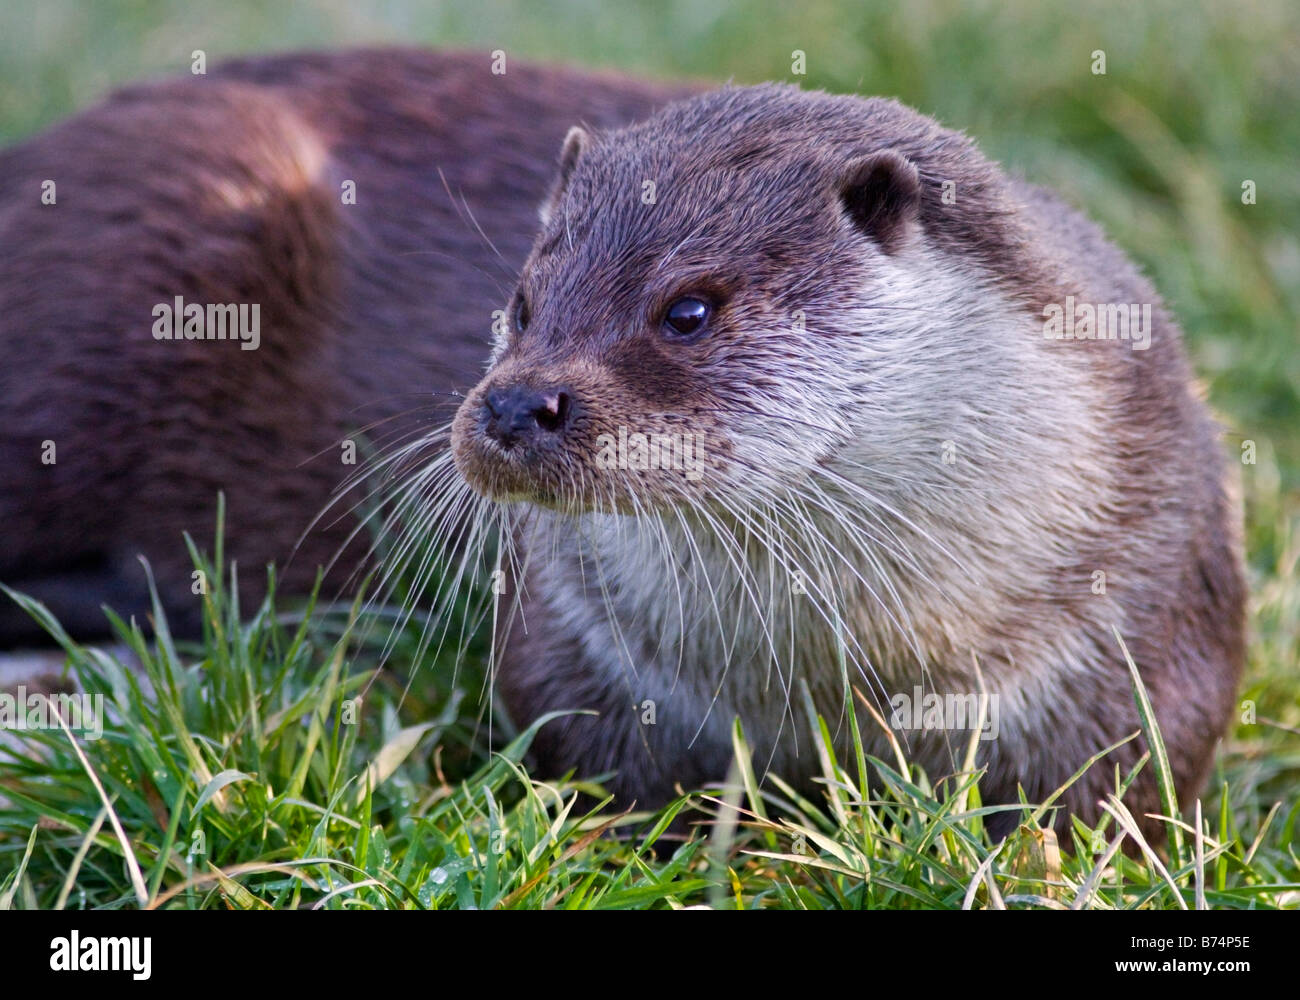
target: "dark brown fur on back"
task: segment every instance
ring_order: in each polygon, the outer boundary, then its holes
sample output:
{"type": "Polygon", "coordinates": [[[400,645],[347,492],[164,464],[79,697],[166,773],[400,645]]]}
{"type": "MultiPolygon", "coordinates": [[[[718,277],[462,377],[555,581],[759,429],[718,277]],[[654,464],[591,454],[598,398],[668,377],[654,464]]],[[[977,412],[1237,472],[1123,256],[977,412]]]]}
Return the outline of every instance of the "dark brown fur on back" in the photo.
{"type": "MultiPolygon", "coordinates": [[[[377,442],[449,417],[459,392],[473,384],[487,355],[493,310],[501,307],[530,243],[561,138],[576,120],[612,126],[643,115],[681,89],[511,63],[505,75],[492,75],[489,56],[380,50],[233,61],[205,75],[136,86],[0,155],[0,581],[46,601],[75,635],[105,632],[100,603],[137,615],[147,607],[138,553],[148,557],[176,626],[193,628],[197,608],[182,531],[210,550],[218,490],[227,494],[227,555],[239,560],[244,608],[259,600],[267,562],[281,563],[351,469],[341,463],[340,441],[364,427],[377,442]],[[261,345],[248,352],[232,342],[156,341],[151,309],[178,296],[191,303],[260,303],[261,345]],[[356,204],[342,204],[343,181],[356,181],[356,204]],[[56,182],[56,205],[41,204],[45,180],[56,182]],[[56,462],[41,463],[45,441],[54,442],[56,462]]],[[[283,590],[303,593],[355,524],[329,515],[284,570],[283,590]]],[[[0,645],[37,637],[35,624],[8,601],[0,613],[0,645]]],[[[355,570],[359,547],[338,564],[355,570]]]]}

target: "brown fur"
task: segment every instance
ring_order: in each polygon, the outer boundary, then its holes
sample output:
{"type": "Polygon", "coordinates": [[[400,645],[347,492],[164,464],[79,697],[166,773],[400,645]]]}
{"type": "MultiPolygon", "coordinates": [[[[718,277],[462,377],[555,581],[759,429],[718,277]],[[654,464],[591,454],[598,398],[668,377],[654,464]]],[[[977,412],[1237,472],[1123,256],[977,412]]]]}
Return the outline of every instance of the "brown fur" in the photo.
{"type": "MultiPolygon", "coordinates": [[[[227,553],[242,567],[241,594],[246,610],[260,598],[267,562],[281,563],[283,590],[302,593],[354,525],[329,516],[284,568],[297,540],[352,468],[341,465],[339,441],[365,427],[381,441],[445,418],[482,368],[493,316],[527,251],[561,138],[576,120],[613,125],[643,115],[675,90],[593,74],[515,65],[494,77],[488,56],[387,49],[232,61],[202,75],[134,86],[0,155],[0,525],[0,581],[46,601],[74,634],[93,636],[107,630],[100,603],[137,615],[147,608],[139,553],[149,558],[174,627],[193,630],[197,609],[182,531],[210,550],[218,490],[227,494],[227,553]],[[180,295],[189,302],[260,302],[262,346],[250,352],[230,343],[152,340],[152,306],[180,295]],[[344,179],[357,182],[357,204],[340,204],[344,179]],[[41,205],[41,183],[57,183],[57,205],[41,205]],[[42,441],[56,444],[57,464],[41,464],[42,441]]],[[[23,612],[8,601],[0,613],[0,645],[28,641],[40,634],[23,612]]],[[[351,571],[360,547],[338,562],[351,571]]]]}

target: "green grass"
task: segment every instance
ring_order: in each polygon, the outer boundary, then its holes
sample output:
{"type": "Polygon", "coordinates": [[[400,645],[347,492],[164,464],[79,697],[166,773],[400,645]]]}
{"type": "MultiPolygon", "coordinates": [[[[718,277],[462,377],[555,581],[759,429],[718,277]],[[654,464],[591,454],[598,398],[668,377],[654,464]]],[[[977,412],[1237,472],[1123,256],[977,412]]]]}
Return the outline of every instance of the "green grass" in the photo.
{"type": "MultiPolygon", "coordinates": [[[[995,808],[981,806],[978,770],[967,769],[935,787],[895,742],[888,762],[864,755],[853,712],[854,756],[835,760],[829,730],[819,718],[824,801],[810,802],[775,776],[760,789],[739,722],[735,729],[736,766],[720,790],[686,796],[655,815],[613,812],[597,781],[545,783],[529,776],[520,763],[541,718],[523,733],[484,733],[481,674],[459,657],[427,662],[408,678],[374,666],[391,620],[305,608],[279,615],[273,594],[250,615],[239,607],[237,581],[195,553],[195,564],[209,581],[203,641],[189,651],[175,642],[155,601],[152,639],[135,623],[114,620],[120,644],[115,654],[75,644],[39,604],[9,591],[58,641],[81,688],[104,697],[107,718],[101,739],[80,739],[62,728],[34,731],[0,748],[0,908],[278,908],[627,908],[705,906],[729,908],[1300,908],[1300,860],[1293,849],[1300,806],[1267,805],[1258,763],[1284,767],[1287,750],[1276,738],[1228,754],[1195,824],[1167,823],[1168,843],[1145,842],[1122,798],[1136,771],[1117,777],[1107,817],[1093,829],[1076,820],[1065,851],[1040,825],[1049,802],[1024,805],[1018,833],[995,845],[983,825],[995,808]],[[686,841],[665,831],[679,815],[696,824],[686,841]]],[[[1134,687],[1152,754],[1138,766],[1156,768],[1171,816],[1178,813],[1160,734],[1134,666],[1134,687]]],[[[423,623],[414,621],[397,641],[398,654],[419,647],[423,623]]]]}
{"type": "Polygon", "coordinates": [[[399,634],[390,671],[375,669],[391,620],[353,622],[346,611],[240,608],[233,578],[215,573],[204,642],[190,650],[121,624],[122,656],[63,642],[70,670],[113,707],[104,739],[73,744],[61,731],[32,734],[0,760],[0,907],[224,906],[429,907],[1061,907],[1299,907],[1300,645],[1300,181],[1300,7],[1282,0],[1238,7],[1080,2],[1058,7],[922,2],[896,5],[669,2],[643,8],[581,2],[555,7],[487,0],[473,5],[315,3],[277,10],[246,0],[216,6],[169,2],[81,5],[56,1],[0,6],[0,141],[11,141],[86,103],[114,83],[184,68],[194,47],[210,54],[390,40],[508,50],[522,57],[615,67],[645,75],[790,80],[790,50],[808,53],[807,86],[893,95],[973,135],[993,157],[1079,203],[1148,271],[1185,327],[1190,352],[1234,451],[1253,440],[1258,462],[1243,467],[1253,626],[1240,721],[1226,737],[1196,820],[1149,849],[1117,850],[1130,822],[1121,802],[1096,831],[1076,827],[1060,855],[1030,821],[1002,847],[989,843],[975,775],[936,786],[903,759],[824,759],[825,799],[807,804],[776,783],[757,791],[737,732],[738,766],[727,791],[677,804],[661,817],[582,810],[573,795],[595,785],[535,782],[518,764],[530,734],[510,732],[488,705],[479,650],[419,657],[419,621],[399,634]],[[664,826],[678,808],[709,824],[687,845],[668,838],[664,826]],[[1091,51],[1107,51],[1107,75],[1088,72],[1091,51]],[[1258,204],[1240,203],[1244,179],[1256,181],[1258,204]]]}

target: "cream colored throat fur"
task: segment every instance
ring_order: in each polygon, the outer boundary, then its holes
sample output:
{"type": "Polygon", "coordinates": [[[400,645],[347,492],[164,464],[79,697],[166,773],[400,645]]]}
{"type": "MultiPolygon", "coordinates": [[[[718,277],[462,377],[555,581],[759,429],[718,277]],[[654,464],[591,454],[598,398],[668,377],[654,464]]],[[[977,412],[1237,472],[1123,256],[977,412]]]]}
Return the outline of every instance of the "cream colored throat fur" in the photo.
{"type": "Polygon", "coordinates": [[[1043,339],[1041,323],[966,264],[919,243],[904,253],[873,262],[881,277],[835,322],[856,332],[834,338],[844,356],[819,366],[817,384],[791,378],[776,395],[791,420],[736,421],[735,464],[768,472],[754,485],[728,482],[724,508],[650,510],[641,516],[541,514],[531,518],[528,577],[532,595],[582,643],[583,657],[635,703],[672,701],[679,688],[710,708],[705,718],[659,718],[657,725],[679,726],[681,741],[726,742],[734,715],[780,770],[812,749],[775,750],[783,732],[803,731],[800,686],[806,682],[820,711],[834,719],[843,705],[842,673],[887,715],[888,697],[902,690],[970,691],[972,656],[979,660],[988,692],[999,696],[1008,752],[1019,733],[1042,729],[1066,710],[1048,678],[1100,669],[1109,627],[1125,621],[1113,599],[1090,594],[1087,567],[1074,565],[1079,553],[1057,540],[1097,535],[1113,498],[1103,428],[1108,424],[1102,393],[1077,356],[1043,339]],[[1096,414],[1096,421],[1035,427],[1024,419],[1028,413],[1096,414]],[[1038,627],[1005,632],[996,625],[1031,608],[1038,627]],[[809,454],[806,445],[813,424],[825,430],[821,453],[809,454]],[[1059,593],[1062,578],[1076,580],[1082,605],[1059,593]]]}

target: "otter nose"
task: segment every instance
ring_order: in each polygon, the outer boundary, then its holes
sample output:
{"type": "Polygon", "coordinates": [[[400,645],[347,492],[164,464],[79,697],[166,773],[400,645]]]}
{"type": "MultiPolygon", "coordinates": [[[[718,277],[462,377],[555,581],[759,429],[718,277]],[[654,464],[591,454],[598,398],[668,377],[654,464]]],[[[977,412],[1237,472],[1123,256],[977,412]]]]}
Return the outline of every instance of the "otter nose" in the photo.
{"type": "Polygon", "coordinates": [[[489,390],[484,396],[484,428],[487,435],[504,447],[510,448],[520,441],[535,437],[542,433],[556,433],[563,429],[570,412],[570,395],[562,389],[536,390],[521,385],[489,390]]]}

